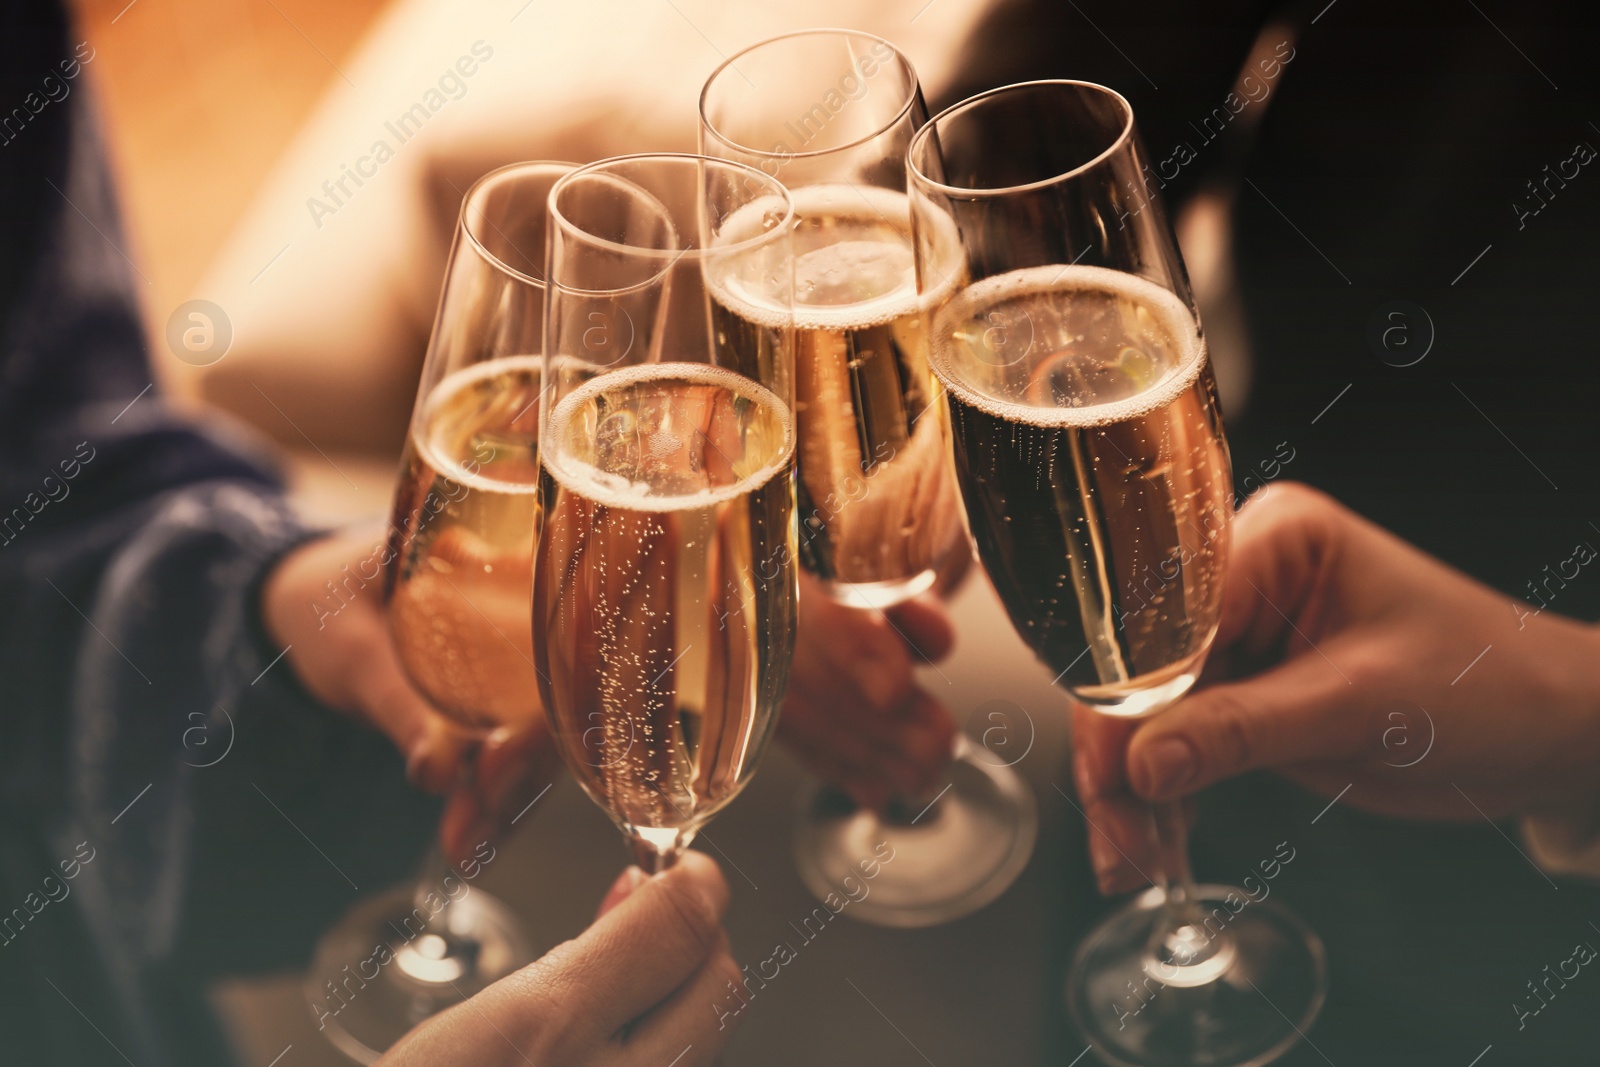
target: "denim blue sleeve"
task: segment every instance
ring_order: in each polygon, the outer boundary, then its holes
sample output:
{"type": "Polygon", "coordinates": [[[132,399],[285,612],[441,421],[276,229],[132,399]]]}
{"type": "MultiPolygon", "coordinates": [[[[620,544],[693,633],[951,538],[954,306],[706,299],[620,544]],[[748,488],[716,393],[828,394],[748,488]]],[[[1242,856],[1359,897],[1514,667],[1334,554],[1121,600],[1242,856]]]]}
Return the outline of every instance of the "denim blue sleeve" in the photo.
{"type": "MultiPolygon", "coordinates": [[[[203,986],[218,973],[302,963],[316,934],[357,896],[406,875],[428,838],[437,806],[407,789],[401,759],[382,737],[310,700],[261,628],[256,593],[271,563],[311,535],[289,509],[269,458],[241,434],[181,417],[156,388],[138,311],[147,285],[128,255],[85,83],[81,77],[68,94],[0,132],[0,237],[0,332],[0,820],[0,1020],[23,1063],[83,1063],[103,1060],[107,1039],[138,1063],[223,1062],[227,1054],[203,1007],[203,986]]],[[[31,5],[24,34],[1,4],[0,63],[31,77],[36,62],[75,54],[55,5],[31,5]]]]}

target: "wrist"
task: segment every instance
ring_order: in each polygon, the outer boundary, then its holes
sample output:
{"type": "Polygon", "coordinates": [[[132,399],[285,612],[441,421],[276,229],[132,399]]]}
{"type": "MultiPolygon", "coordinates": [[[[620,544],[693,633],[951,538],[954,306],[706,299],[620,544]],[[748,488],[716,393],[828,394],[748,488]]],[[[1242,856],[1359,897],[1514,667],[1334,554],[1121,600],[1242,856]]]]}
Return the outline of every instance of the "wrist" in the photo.
{"type": "Polygon", "coordinates": [[[1548,837],[1559,828],[1561,837],[1569,842],[1600,841],[1600,668],[1600,627],[1552,615],[1529,627],[1531,637],[1536,633],[1540,648],[1534,653],[1544,670],[1530,713],[1550,717],[1559,725],[1550,735],[1547,763],[1523,813],[1541,823],[1548,837]]]}

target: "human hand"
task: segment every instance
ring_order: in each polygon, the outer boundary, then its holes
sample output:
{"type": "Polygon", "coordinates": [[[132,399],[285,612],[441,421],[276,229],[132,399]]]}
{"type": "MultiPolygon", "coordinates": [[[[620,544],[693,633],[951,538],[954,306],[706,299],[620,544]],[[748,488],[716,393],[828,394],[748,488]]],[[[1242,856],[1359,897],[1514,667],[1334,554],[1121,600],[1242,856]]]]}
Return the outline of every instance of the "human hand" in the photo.
{"type": "Polygon", "coordinates": [[[473,738],[438,713],[410,682],[399,660],[381,598],[382,578],[347,583],[346,576],[369,574],[382,533],[350,530],[305,543],[278,562],[263,584],[261,602],[265,625],[274,642],[289,649],[286,658],[304,688],[320,702],[362,720],[387,735],[406,759],[408,778],[421,789],[449,796],[439,835],[447,858],[457,861],[471,855],[474,845],[500,831],[557,774],[558,762],[543,714],[515,729],[502,728],[485,739],[473,738]],[[326,584],[332,580],[347,598],[337,612],[330,611],[326,584]]]}
{"type": "Polygon", "coordinates": [[[799,622],[789,688],[777,735],[819,776],[843,790],[864,808],[881,809],[897,796],[914,796],[932,787],[950,760],[957,726],[947,709],[916,683],[912,669],[918,661],[937,661],[948,654],[955,639],[948,617],[936,599],[925,596],[882,612],[845,606],[826,596],[809,575],[802,574],[799,622]]]}
{"type": "Polygon", "coordinates": [[[1236,521],[1221,624],[1201,688],[1160,715],[1141,722],[1116,721],[1081,709],[1075,714],[1076,775],[1092,830],[1090,847],[1104,889],[1134,888],[1152,848],[1133,799],[1172,800],[1239,773],[1267,767],[1322,795],[1365,810],[1414,819],[1469,820],[1519,815],[1561,820],[1600,812],[1600,690],[1593,667],[1600,643],[1596,629],[1497,594],[1301,484],[1279,483],[1242,509],[1236,521]]]}
{"type": "Polygon", "coordinates": [[[378,1061],[381,1067],[444,1067],[524,1067],[529,1063],[559,1067],[693,1067],[712,1064],[738,1021],[732,1011],[720,1016],[714,1009],[728,998],[728,986],[744,980],[719,923],[728,903],[728,889],[715,863],[691,850],[663,874],[647,879],[637,867],[628,868],[607,893],[595,922],[582,934],[466,1001],[422,1023],[378,1061]]]}

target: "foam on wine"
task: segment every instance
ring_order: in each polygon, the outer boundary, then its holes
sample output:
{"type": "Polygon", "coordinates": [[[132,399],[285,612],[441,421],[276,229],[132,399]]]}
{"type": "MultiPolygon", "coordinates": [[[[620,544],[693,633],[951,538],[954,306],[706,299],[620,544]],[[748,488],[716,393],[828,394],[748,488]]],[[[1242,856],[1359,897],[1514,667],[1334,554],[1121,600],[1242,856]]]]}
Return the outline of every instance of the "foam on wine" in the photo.
{"type": "Polygon", "coordinates": [[[412,428],[411,444],[436,472],[477,491],[530,495],[538,490],[536,461],[529,453],[536,437],[538,387],[542,376],[542,356],[513,356],[474,364],[446,377],[425,400],[423,412],[412,428]],[[518,403],[522,410],[487,417],[481,412],[511,396],[533,401],[530,405],[518,403]],[[487,448],[495,454],[486,463],[479,454],[487,448]],[[512,427],[519,422],[527,427],[518,433],[512,427]],[[512,466],[506,453],[515,454],[516,462],[512,466]]]}
{"type": "MultiPolygon", "coordinates": [[[[1205,346],[1187,306],[1173,292],[1137,276],[1100,267],[1051,265],[1014,271],[974,283],[938,312],[930,357],[935,373],[961,400],[998,418],[1040,426],[1091,427],[1127,421],[1169,405],[1193,385],[1206,363],[1205,346]],[[1039,342],[1038,335],[1055,325],[1035,317],[1059,318],[1054,314],[1065,294],[1076,292],[1111,295],[1134,315],[1147,315],[1149,321],[1122,332],[1145,339],[1138,351],[1158,373],[1142,381],[1126,378],[1122,387],[1080,392],[1063,405],[1059,396],[1029,398],[1027,385],[997,374],[980,383],[976,370],[1025,366],[1028,357],[1006,349],[1039,342]],[[960,327],[965,323],[1009,331],[1009,340],[974,359],[973,332],[960,327]],[[999,309],[1005,309],[1005,319],[996,320],[999,309]],[[1030,337],[1018,337],[1024,329],[1033,331],[1030,337]]],[[[1104,358],[1097,348],[1099,339],[1081,336],[1063,339],[1082,347],[1090,358],[1104,358]]]]}
{"type": "MultiPolygon", "coordinates": [[[[793,450],[794,431],[787,407],[768,390],[729,370],[705,364],[669,363],[638,365],[598,376],[561,399],[550,416],[550,451],[544,463],[551,476],[571,491],[606,506],[632,510],[665,512],[708,507],[740,496],[758,488],[785,467],[793,450]],[[582,458],[586,448],[573,446],[581,436],[599,427],[575,425],[575,421],[591,414],[602,395],[618,395],[662,382],[700,385],[725,390],[759,409],[764,433],[777,435],[782,441],[780,448],[758,450],[763,461],[756,466],[744,465],[734,483],[685,489],[650,475],[649,464],[639,464],[635,472],[645,477],[632,477],[618,473],[613,465],[582,458]]],[[[647,456],[662,457],[681,451],[685,441],[671,431],[656,430],[647,447],[647,456]]]]}
{"type": "MultiPolygon", "coordinates": [[[[907,195],[895,191],[861,185],[817,184],[790,191],[798,221],[794,239],[793,293],[780,286],[777,292],[751,286],[734,270],[712,270],[707,277],[716,301],[740,317],[769,328],[780,328],[792,321],[797,330],[848,332],[884,325],[942,303],[960,279],[959,241],[952,221],[942,220],[933,244],[945,252],[925,294],[918,295],[907,195]]],[[[771,207],[756,201],[730,216],[720,232],[719,244],[743,243],[762,231],[771,207]]]]}

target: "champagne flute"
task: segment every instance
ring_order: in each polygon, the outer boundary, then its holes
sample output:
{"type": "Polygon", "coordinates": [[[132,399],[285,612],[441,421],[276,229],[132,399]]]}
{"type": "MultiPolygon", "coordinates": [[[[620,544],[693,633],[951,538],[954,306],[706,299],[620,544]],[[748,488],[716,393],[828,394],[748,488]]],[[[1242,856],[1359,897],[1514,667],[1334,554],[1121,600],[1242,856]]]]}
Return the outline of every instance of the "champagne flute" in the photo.
{"type": "Polygon", "coordinates": [[[797,595],[794,465],[791,201],[779,182],[740,164],[689,155],[639,155],[607,160],[573,171],[550,192],[549,290],[540,452],[544,524],[535,554],[533,627],[540,688],[558,747],[577,781],[623,832],[639,865],[652,874],[672,864],[705,823],[743,789],[772,733],[790,667],[797,595]]]}
{"type": "MultiPolygon", "coordinates": [[[[414,685],[459,728],[480,739],[501,726],[526,726],[539,715],[530,623],[532,552],[539,516],[536,450],[545,292],[542,277],[548,192],[574,164],[532,161],[495,170],[474,183],[464,199],[404,451],[384,560],[385,609],[399,658],[414,685]]],[[[532,948],[509,909],[442,863],[435,850],[420,882],[359,902],[319,944],[305,990],[320,1029],[350,1058],[369,1064],[416,1024],[532,961],[532,948]]]]}
{"type": "MultiPolygon", "coordinates": [[[[970,559],[948,453],[946,411],[929,364],[922,303],[917,290],[906,186],[905,151],[927,113],[914,67],[892,44],[870,34],[844,30],[810,30],[777,37],[737,53],[710,75],[700,99],[700,150],[757,167],[790,189],[799,221],[795,238],[796,408],[799,426],[799,497],[802,562],[825,593],[847,605],[877,612],[931,589],[939,576],[970,559]]],[[[835,788],[816,789],[801,804],[795,855],[804,881],[820,899],[836,892],[858,863],[887,842],[903,860],[878,875],[871,898],[851,908],[854,917],[891,926],[926,926],[955,919],[990,903],[1016,879],[1031,856],[1037,821],[1032,794],[1013,770],[959,736],[947,785],[925,797],[897,799],[883,815],[858,809],[835,788]]],[[[923,264],[936,289],[959,282],[959,247],[951,240],[952,260],[923,264]]]]}
{"type": "MultiPolygon", "coordinates": [[[[1177,245],[1145,165],[1128,102],[1113,91],[1086,82],[1052,81],[1011,86],[974,97],[939,114],[911,142],[909,158],[917,255],[943,266],[944,244],[956,231],[965,257],[966,281],[931,315],[932,364],[947,390],[957,471],[971,535],[1016,628],[1072,696],[1100,713],[1127,718],[1155,715],[1184,695],[1197,679],[1218,626],[1232,512],[1230,463],[1204,339],[1177,245]]],[[[1271,1062],[1296,1042],[1320,1010],[1326,987],[1322,943],[1292,913],[1242,890],[1191,882],[1181,810],[1166,804],[1152,814],[1162,859],[1159,883],[1094,929],[1076,953],[1068,981],[1068,1009],[1105,1060],[1132,1067],[1240,1067],[1271,1062]]]]}

